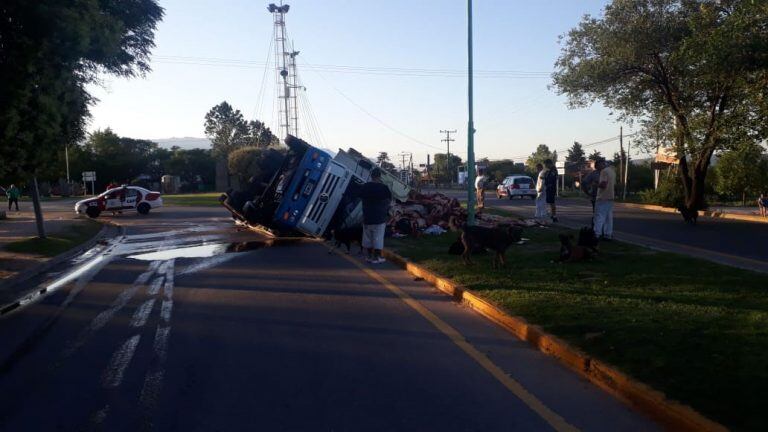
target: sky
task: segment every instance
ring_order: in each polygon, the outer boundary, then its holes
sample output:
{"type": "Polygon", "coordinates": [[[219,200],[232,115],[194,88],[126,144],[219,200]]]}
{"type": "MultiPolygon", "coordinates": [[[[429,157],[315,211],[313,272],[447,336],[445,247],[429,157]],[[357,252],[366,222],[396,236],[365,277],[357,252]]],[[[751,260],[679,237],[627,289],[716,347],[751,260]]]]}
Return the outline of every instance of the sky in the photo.
{"type": "MultiPolygon", "coordinates": [[[[428,154],[446,151],[441,130],[457,130],[450,151],[466,159],[467,133],[467,9],[465,0],[357,0],[285,0],[291,6],[286,18],[288,35],[299,53],[298,72],[305,89],[299,99],[304,114],[300,116],[299,135],[313,144],[330,149],[353,147],[371,157],[385,150],[394,161],[403,152],[412,152],[415,163],[424,163],[428,154]]],[[[259,119],[277,131],[274,63],[270,48],[273,35],[273,16],[266,10],[269,2],[256,0],[160,0],[166,14],[156,33],[150,73],[142,78],[125,79],[106,76],[89,90],[100,100],[92,108],[90,131],[110,127],[119,135],[140,138],[204,137],[204,116],[211,107],[225,100],[241,111],[247,119],[259,119]]],[[[474,105],[476,158],[524,160],[541,143],[553,149],[565,150],[575,141],[587,144],[618,136],[620,125],[605,107],[598,105],[585,109],[569,110],[566,99],[549,88],[554,64],[560,52],[559,37],[578,24],[584,14],[599,15],[607,0],[474,0],[474,105]]],[[[619,148],[617,140],[589,148],[612,154],[619,148]]]]}

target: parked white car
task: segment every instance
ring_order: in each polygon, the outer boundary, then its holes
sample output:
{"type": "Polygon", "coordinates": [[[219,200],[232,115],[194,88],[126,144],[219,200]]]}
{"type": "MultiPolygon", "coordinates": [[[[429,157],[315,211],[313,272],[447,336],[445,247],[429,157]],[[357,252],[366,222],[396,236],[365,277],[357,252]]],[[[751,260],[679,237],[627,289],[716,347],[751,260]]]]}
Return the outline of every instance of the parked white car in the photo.
{"type": "Polygon", "coordinates": [[[535,182],[530,177],[521,175],[507,176],[503,182],[497,186],[496,193],[497,198],[507,197],[511,199],[518,197],[522,198],[526,196],[535,199],[537,195],[535,188],[535,182]]]}
{"type": "Polygon", "coordinates": [[[148,214],[150,210],[162,207],[163,203],[161,193],[152,191],[136,186],[122,186],[117,188],[111,189],[97,196],[79,201],[74,206],[75,212],[79,214],[85,214],[92,218],[96,218],[104,211],[110,211],[114,212],[134,209],[140,214],[144,215],[148,214]]]}

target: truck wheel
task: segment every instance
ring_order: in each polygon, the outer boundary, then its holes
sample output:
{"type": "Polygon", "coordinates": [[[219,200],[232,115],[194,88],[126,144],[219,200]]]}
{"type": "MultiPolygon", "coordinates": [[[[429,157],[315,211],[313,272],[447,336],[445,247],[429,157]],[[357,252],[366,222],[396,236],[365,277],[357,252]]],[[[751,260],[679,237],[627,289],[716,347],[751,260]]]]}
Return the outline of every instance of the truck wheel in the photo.
{"type": "Polygon", "coordinates": [[[508,196],[509,201],[510,200],[513,200],[514,196],[510,193],[508,196]]]}
{"type": "Polygon", "coordinates": [[[100,214],[101,211],[96,207],[88,207],[86,210],[86,215],[91,218],[97,218],[100,214]]]}
{"type": "Polygon", "coordinates": [[[137,210],[139,214],[145,215],[149,213],[151,208],[151,206],[147,203],[141,203],[137,206],[137,210]]]}

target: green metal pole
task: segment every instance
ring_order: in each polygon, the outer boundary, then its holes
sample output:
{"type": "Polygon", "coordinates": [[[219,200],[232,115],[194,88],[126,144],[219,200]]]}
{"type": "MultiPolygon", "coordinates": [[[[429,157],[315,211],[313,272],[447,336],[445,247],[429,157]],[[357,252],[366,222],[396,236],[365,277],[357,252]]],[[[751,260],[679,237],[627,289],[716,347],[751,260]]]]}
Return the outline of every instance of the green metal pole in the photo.
{"type": "Polygon", "coordinates": [[[474,185],[476,175],[475,170],[474,139],[473,104],[473,52],[472,29],[472,0],[468,0],[468,122],[467,145],[467,200],[468,218],[467,223],[474,226],[475,220],[475,211],[476,199],[474,185]]]}

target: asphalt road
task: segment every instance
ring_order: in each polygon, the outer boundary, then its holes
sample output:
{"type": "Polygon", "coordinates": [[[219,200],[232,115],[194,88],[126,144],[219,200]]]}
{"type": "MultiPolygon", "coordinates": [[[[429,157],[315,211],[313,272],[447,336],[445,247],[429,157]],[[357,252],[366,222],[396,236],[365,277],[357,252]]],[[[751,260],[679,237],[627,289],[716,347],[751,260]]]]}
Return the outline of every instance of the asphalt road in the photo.
{"type": "Polygon", "coordinates": [[[115,219],[127,227],[125,236],[105,243],[35,282],[55,291],[0,320],[0,430],[81,431],[232,431],[251,430],[318,431],[405,430],[476,431],[543,430],[656,430],[657,426],[573,373],[486,320],[391,265],[371,267],[349,257],[328,253],[325,245],[317,243],[266,244],[254,233],[237,231],[219,208],[204,209],[169,207],[142,217],[129,213],[115,219]]]}
{"type": "MultiPolygon", "coordinates": [[[[768,272],[768,223],[750,222],[726,219],[700,217],[696,226],[685,224],[680,215],[635,208],[623,207],[617,202],[614,213],[614,229],[616,238],[652,247],[707,259],[725,264],[761,271],[768,272]]],[[[561,223],[574,228],[591,225],[592,210],[588,199],[557,199],[558,216],[561,223]]],[[[490,191],[486,196],[486,206],[508,209],[523,215],[533,216],[535,212],[535,205],[533,200],[526,198],[498,199],[490,191]]],[[[443,192],[462,200],[466,200],[466,192],[456,191],[443,192]]]]}

